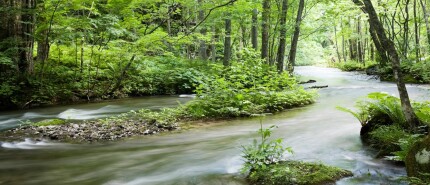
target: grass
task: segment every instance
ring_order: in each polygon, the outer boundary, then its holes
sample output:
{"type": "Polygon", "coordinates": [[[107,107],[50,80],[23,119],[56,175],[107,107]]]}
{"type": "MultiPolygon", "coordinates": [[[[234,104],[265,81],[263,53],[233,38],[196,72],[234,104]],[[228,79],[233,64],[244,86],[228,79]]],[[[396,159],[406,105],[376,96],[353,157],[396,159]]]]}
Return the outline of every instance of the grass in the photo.
{"type": "Polygon", "coordinates": [[[321,185],[326,184],[333,183],[342,178],[353,176],[352,172],[335,167],[327,166],[323,164],[319,163],[312,163],[297,161],[285,161],[277,164],[273,164],[264,169],[261,169],[258,171],[251,172],[248,179],[251,184],[280,185],[288,185],[292,184],[301,185],[321,185]]]}
{"type": "Polygon", "coordinates": [[[39,121],[41,122],[32,123],[33,126],[46,126],[61,125],[66,124],[66,121],[65,120],[57,119],[46,119],[48,120],[39,121]]]}

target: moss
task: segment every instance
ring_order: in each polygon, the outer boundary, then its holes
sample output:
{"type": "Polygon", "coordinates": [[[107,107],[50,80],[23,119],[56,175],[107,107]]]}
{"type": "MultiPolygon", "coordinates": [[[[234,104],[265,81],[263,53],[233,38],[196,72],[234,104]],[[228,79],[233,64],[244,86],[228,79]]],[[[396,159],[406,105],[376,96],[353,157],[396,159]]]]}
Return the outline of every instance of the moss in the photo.
{"type": "Polygon", "coordinates": [[[48,120],[43,120],[39,122],[35,123],[34,123],[31,125],[38,126],[44,126],[57,125],[61,125],[66,123],[66,121],[65,120],[57,119],[46,119],[48,120]]]}
{"type": "Polygon", "coordinates": [[[424,139],[414,144],[409,151],[407,155],[405,160],[407,173],[409,177],[416,177],[426,182],[430,182],[430,176],[428,176],[430,173],[430,152],[429,154],[430,146],[430,136],[428,136],[424,139]]]}
{"type": "Polygon", "coordinates": [[[352,172],[335,167],[327,166],[320,163],[311,163],[296,161],[286,161],[277,164],[273,164],[264,169],[257,171],[252,171],[248,177],[248,181],[252,184],[279,185],[288,185],[292,184],[303,185],[320,185],[324,184],[333,183],[342,178],[353,176],[352,172]]]}
{"type": "Polygon", "coordinates": [[[380,157],[387,156],[401,150],[400,146],[396,143],[398,143],[400,139],[404,139],[410,137],[410,134],[409,134],[402,128],[396,125],[385,126],[385,125],[379,127],[371,132],[370,133],[370,143],[372,147],[379,150],[377,157],[380,157]]]}

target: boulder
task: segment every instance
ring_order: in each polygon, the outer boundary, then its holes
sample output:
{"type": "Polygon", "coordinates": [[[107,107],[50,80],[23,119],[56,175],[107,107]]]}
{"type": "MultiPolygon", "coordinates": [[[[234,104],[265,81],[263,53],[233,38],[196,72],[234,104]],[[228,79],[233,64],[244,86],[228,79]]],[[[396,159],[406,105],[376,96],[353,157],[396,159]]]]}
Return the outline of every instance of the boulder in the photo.
{"type": "Polygon", "coordinates": [[[423,175],[426,174],[430,174],[430,135],[429,135],[422,140],[417,142],[412,146],[407,155],[406,158],[405,162],[408,176],[411,177],[417,177],[422,179],[425,178],[430,178],[430,177],[423,175]]]}
{"type": "Polygon", "coordinates": [[[367,68],[366,69],[365,71],[367,75],[379,75],[379,70],[378,66],[374,65],[375,66],[371,66],[367,68]]]}

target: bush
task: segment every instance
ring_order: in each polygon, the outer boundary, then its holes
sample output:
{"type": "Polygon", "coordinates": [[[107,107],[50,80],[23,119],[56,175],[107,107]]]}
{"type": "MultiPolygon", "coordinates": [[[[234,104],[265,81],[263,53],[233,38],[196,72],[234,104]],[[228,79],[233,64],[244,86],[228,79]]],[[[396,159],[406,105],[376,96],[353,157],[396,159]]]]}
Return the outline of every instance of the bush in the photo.
{"type": "Polygon", "coordinates": [[[253,144],[246,146],[242,146],[242,151],[243,155],[241,156],[245,159],[245,163],[242,169],[242,173],[248,173],[251,178],[256,175],[259,170],[265,170],[269,165],[278,163],[285,160],[283,157],[284,153],[287,152],[291,153],[293,152],[291,148],[282,146],[282,137],[275,140],[271,140],[269,139],[272,133],[272,129],[276,126],[272,126],[268,128],[263,129],[262,120],[260,117],[260,129],[258,130],[258,134],[261,138],[260,140],[254,139],[253,144]]]}
{"type": "Polygon", "coordinates": [[[413,144],[421,139],[423,135],[427,133],[428,125],[425,124],[430,123],[430,113],[429,102],[424,102],[420,103],[416,102],[412,103],[414,110],[421,122],[420,129],[413,134],[408,127],[401,107],[399,98],[383,93],[370,93],[367,100],[362,100],[356,103],[356,107],[359,109],[356,111],[340,107],[338,109],[352,114],[359,120],[362,125],[361,134],[363,139],[376,148],[380,150],[379,156],[396,155],[394,156],[388,156],[389,159],[403,161],[408,152],[413,144]]]}
{"type": "Polygon", "coordinates": [[[229,117],[248,116],[252,114],[256,114],[266,112],[274,112],[283,110],[289,108],[307,105],[313,102],[315,97],[315,93],[306,91],[297,85],[295,79],[290,77],[287,73],[283,73],[279,74],[261,61],[257,60],[250,60],[252,61],[233,62],[231,67],[227,68],[219,66],[212,66],[212,76],[204,79],[200,78],[201,84],[197,86],[196,91],[198,98],[184,107],[189,116],[195,118],[212,117],[216,118],[223,117],[229,117]]]}

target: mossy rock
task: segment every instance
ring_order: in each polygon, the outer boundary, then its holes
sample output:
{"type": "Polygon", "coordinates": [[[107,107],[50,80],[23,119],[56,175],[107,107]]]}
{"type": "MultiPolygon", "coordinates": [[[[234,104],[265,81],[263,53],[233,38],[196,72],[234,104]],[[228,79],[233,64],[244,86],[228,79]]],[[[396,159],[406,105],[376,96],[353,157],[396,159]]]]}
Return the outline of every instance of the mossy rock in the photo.
{"type": "Polygon", "coordinates": [[[46,126],[57,125],[61,125],[66,123],[66,121],[61,119],[45,119],[47,120],[43,120],[33,124],[31,125],[38,126],[46,126]]]}
{"type": "Polygon", "coordinates": [[[364,144],[371,144],[370,135],[371,132],[382,126],[387,125],[392,125],[393,123],[393,122],[388,115],[384,114],[378,114],[374,116],[363,126],[362,127],[360,131],[360,137],[364,144]]]}
{"type": "Polygon", "coordinates": [[[430,177],[425,175],[426,174],[430,174],[430,135],[421,141],[418,141],[409,151],[406,157],[405,163],[406,165],[407,173],[409,177],[417,177],[430,182],[430,177]]]}
{"type": "Polygon", "coordinates": [[[264,169],[255,170],[250,173],[248,177],[248,180],[250,184],[258,185],[262,184],[267,185],[317,185],[334,184],[338,180],[347,177],[353,176],[352,172],[335,167],[327,166],[323,164],[319,163],[312,163],[297,161],[285,161],[277,164],[273,164],[268,166],[264,169]]]}

